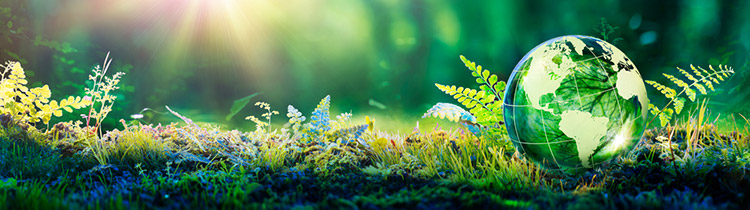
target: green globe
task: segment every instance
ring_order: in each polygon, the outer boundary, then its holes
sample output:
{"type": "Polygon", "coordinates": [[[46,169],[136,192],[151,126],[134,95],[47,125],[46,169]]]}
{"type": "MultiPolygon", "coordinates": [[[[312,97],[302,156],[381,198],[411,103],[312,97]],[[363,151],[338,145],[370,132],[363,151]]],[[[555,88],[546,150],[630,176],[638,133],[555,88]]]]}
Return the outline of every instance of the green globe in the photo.
{"type": "Polygon", "coordinates": [[[624,53],[611,44],[596,38],[585,36],[563,36],[546,41],[527,53],[517,65],[509,79],[504,99],[504,118],[506,127],[513,144],[520,153],[547,169],[559,169],[567,172],[584,170],[607,162],[618,155],[628,151],[640,140],[647,115],[648,99],[644,83],[637,69],[624,53]]]}

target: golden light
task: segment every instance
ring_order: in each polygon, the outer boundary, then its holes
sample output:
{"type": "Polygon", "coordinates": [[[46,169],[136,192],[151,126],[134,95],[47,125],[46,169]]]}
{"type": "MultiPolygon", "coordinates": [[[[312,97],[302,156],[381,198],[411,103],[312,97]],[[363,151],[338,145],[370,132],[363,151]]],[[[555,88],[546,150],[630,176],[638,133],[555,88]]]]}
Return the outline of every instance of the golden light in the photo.
{"type": "Polygon", "coordinates": [[[134,46],[148,50],[151,57],[149,61],[154,69],[160,69],[166,75],[190,66],[181,66],[195,63],[204,59],[210,61],[217,60],[210,58],[230,56],[225,62],[236,62],[237,67],[246,67],[251,64],[260,65],[270,62],[261,52],[272,53],[273,35],[273,19],[278,16],[278,9],[268,1],[260,0],[115,0],[111,1],[78,1],[64,5],[58,15],[57,25],[61,28],[82,28],[89,31],[102,31],[97,33],[110,33],[132,37],[134,46]]]}
{"type": "MultiPolygon", "coordinates": [[[[313,75],[332,72],[330,61],[355,61],[368,64],[375,55],[365,54],[376,45],[372,35],[372,21],[374,16],[366,9],[367,3],[357,1],[344,3],[319,0],[292,0],[288,1],[248,0],[112,0],[105,1],[83,0],[62,4],[56,12],[53,25],[63,31],[76,31],[76,34],[65,34],[83,40],[96,36],[99,47],[116,52],[128,52],[129,59],[141,72],[138,77],[158,78],[168,87],[181,88],[179,83],[189,78],[200,78],[210,75],[211,80],[201,81],[199,90],[214,93],[228,90],[226,82],[248,81],[241,86],[244,90],[265,92],[270,97],[294,97],[282,92],[287,90],[276,88],[278,81],[288,80],[289,75],[295,75],[295,79],[311,81],[313,75]],[[114,50],[109,46],[122,47],[114,50]],[[287,73],[294,68],[294,74],[287,73]]],[[[151,103],[158,103],[157,99],[151,99],[151,103]]],[[[170,92],[158,89],[154,91],[170,92]]]]}
{"type": "Polygon", "coordinates": [[[615,138],[613,142],[615,149],[619,149],[623,144],[625,142],[626,138],[624,135],[620,134],[618,134],[615,138]]]}
{"type": "Polygon", "coordinates": [[[611,153],[616,153],[625,148],[630,146],[631,142],[630,141],[633,137],[630,136],[632,127],[633,127],[633,123],[632,120],[627,120],[622,126],[618,134],[616,134],[614,138],[610,144],[603,149],[604,152],[611,153]]]}

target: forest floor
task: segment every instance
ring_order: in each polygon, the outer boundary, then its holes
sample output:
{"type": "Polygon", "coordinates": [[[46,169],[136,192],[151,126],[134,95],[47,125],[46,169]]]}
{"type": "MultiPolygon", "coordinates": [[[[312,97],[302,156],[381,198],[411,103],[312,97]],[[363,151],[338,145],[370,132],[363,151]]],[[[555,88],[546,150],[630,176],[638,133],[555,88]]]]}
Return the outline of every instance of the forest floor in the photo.
{"type": "MultiPolygon", "coordinates": [[[[720,130],[712,124],[683,123],[679,126],[667,126],[646,131],[642,140],[631,152],[597,168],[575,175],[567,175],[545,170],[515,154],[511,143],[475,137],[460,128],[432,129],[428,131],[416,130],[408,135],[383,132],[368,118],[365,126],[353,126],[346,132],[312,138],[292,128],[268,132],[272,127],[260,127],[254,132],[225,131],[209,126],[198,126],[189,121],[184,124],[156,125],[126,124],[124,130],[113,130],[100,135],[79,124],[62,122],[43,131],[27,125],[17,125],[5,120],[0,128],[0,209],[100,208],[115,209],[146,208],[223,208],[314,209],[319,208],[374,209],[520,208],[524,209],[569,208],[575,209],[608,208],[735,209],[750,205],[747,195],[750,191],[750,147],[748,124],[720,130]]],[[[339,125],[348,120],[339,118],[339,125]]]]}

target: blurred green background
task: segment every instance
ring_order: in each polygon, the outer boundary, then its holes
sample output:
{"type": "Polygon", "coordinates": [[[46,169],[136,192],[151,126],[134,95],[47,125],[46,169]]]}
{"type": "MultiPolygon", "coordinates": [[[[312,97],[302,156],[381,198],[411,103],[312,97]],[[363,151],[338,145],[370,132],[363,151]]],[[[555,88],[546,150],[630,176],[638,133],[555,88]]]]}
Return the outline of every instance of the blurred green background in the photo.
{"type": "MultiPolygon", "coordinates": [[[[252,0],[4,0],[0,2],[0,60],[20,60],[34,85],[51,84],[54,99],[81,93],[87,76],[95,65],[101,64],[107,52],[111,51],[114,61],[111,70],[126,72],[108,127],[147,107],[162,111],[164,104],[200,121],[216,122],[231,127],[251,128],[252,124],[241,119],[248,114],[258,114],[262,111],[250,105],[230,122],[223,120],[234,100],[259,92],[263,94],[253,99],[267,102],[284,115],[289,103],[308,115],[320,99],[329,94],[337,111],[353,111],[355,115],[405,116],[415,120],[434,103],[454,101],[434,87],[433,83],[450,84],[474,87],[473,80],[457,56],[462,54],[506,79],[524,54],[543,41],[562,35],[577,34],[601,37],[595,28],[601,28],[601,19],[618,28],[611,36],[623,38],[615,44],[633,60],[645,79],[664,81],[661,72],[675,73],[674,66],[729,64],[738,72],[711,100],[715,111],[748,115],[750,55],[750,3],[746,1],[705,1],[701,0],[663,1],[560,0],[530,1],[363,0],[292,0],[286,1],[252,0]]],[[[149,113],[144,120],[151,122],[176,121],[161,114],[154,119],[149,113]]],[[[77,115],[67,115],[63,120],[75,119],[77,115]]],[[[662,97],[651,94],[652,101],[662,97]]],[[[281,123],[285,117],[276,117],[281,123]]]]}

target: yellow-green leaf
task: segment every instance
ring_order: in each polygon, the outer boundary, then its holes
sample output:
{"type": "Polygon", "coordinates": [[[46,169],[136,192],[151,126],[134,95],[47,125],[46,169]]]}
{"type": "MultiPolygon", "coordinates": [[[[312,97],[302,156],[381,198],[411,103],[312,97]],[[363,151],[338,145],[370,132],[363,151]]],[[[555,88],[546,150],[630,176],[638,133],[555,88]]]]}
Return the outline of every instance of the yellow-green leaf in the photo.
{"type": "Polygon", "coordinates": [[[498,79],[497,75],[491,75],[489,79],[489,81],[488,79],[490,85],[495,85],[497,83],[498,79]]]}

